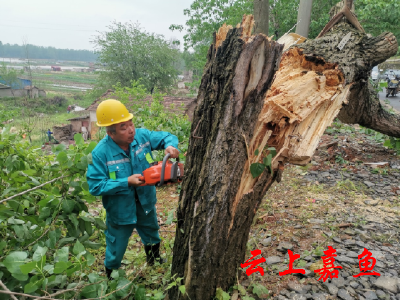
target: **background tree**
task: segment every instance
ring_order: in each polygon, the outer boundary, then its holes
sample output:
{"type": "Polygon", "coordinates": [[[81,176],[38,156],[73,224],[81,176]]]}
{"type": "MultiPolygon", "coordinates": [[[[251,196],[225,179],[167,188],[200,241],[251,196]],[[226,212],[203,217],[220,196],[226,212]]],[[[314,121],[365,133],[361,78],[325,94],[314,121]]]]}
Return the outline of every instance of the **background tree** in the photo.
{"type": "Polygon", "coordinates": [[[98,55],[98,62],[103,65],[105,71],[100,73],[98,84],[103,87],[108,88],[120,82],[122,86],[130,86],[132,80],[140,80],[149,92],[156,87],[163,91],[168,88],[174,83],[177,73],[174,63],[179,59],[179,51],[172,46],[162,35],[145,32],[138,24],[114,22],[108,27],[109,31],[100,33],[93,40],[98,55]]]}
{"type": "Polygon", "coordinates": [[[297,20],[296,33],[302,36],[307,38],[309,33],[310,22],[311,18],[312,6],[313,1],[311,0],[300,0],[300,1],[297,20]]]}
{"type": "MultiPolygon", "coordinates": [[[[186,30],[187,34],[184,37],[184,43],[185,49],[193,51],[194,60],[191,65],[198,75],[195,84],[198,88],[200,84],[200,79],[206,60],[208,48],[212,42],[212,38],[213,32],[217,31],[224,23],[231,24],[238,24],[241,20],[243,14],[253,14],[253,0],[195,0],[189,8],[184,10],[184,14],[188,19],[185,25],[179,25],[175,24],[170,26],[170,30],[186,30]]],[[[400,37],[400,27],[397,25],[400,18],[400,5],[397,0],[358,0],[355,12],[360,22],[367,32],[377,35],[384,31],[392,31],[398,40],[400,37]]],[[[269,36],[274,35],[274,39],[277,39],[294,27],[297,22],[297,17],[300,0],[286,1],[288,0],[269,0],[269,36]]],[[[308,37],[312,39],[316,37],[319,33],[329,21],[329,9],[339,2],[338,0],[319,0],[313,2],[308,37]]]]}
{"type": "Polygon", "coordinates": [[[255,24],[254,25],[254,33],[263,33],[268,35],[269,31],[269,0],[254,0],[254,12],[253,12],[255,24]]]}
{"type": "MultiPolygon", "coordinates": [[[[10,86],[14,84],[14,86],[17,82],[18,75],[22,74],[23,71],[22,70],[18,71],[12,68],[8,68],[6,64],[3,61],[0,66],[0,77],[4,84],[10,86]]],[[[14,97],[13,89],[11,89],[11,92],[14,97]]]]}
{"type": "MultiPolygon", "coordinates": [[[[59,60],[80,61],[84,61],[93,62],[97,59],[97,55],[93,51],[87,50],[63,49],[58,49],[54,47],[46,47],[29,44],[30,52],[30,59],[50,59],[59,60]]],[[[7,43],[3,44],[0,40],[0,57],[13,58],[24,58],[25,54],[24,45],[12,44],[7,43]]]]}

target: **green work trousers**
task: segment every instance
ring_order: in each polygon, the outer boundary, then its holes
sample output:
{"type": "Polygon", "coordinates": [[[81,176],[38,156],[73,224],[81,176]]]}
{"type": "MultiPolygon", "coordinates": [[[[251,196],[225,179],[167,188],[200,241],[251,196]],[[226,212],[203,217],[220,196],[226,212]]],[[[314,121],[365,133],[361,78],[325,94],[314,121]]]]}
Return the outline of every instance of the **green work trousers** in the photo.
{"type": "Polygon", "coordinates": [[[159,228],[157,218],[156,207],[154,206],[152,210],[146,215],[139,201],[136,201],[137,224],[119,225],[113,223],[107,218],[106,222],[107,228],[105,231],[106,241],[105,267],[109,269],[117,269],[121,266],[121,262],[127,248],[130,236],[132,235],[133,229],[136,229],[144,245],[152,245],[160,243],[159,231],[158,233],[159,228]]]}

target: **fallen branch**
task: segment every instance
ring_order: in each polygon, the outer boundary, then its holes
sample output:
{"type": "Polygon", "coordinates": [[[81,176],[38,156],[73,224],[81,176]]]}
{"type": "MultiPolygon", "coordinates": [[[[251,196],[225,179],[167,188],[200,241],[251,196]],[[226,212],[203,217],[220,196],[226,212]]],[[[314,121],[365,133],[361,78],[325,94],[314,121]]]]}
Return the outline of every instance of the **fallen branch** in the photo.
{"type": "MultiPolygon", "coordinates": [[[[12,293],[4,284],[0,279],[0,285],[4,290],[9,292],[12,293]]],[[[14,300],[19,300],[12,294],[10,294],[10,297],[14,300]]]]}
{"type": "Polygon", "coordinates": [[[48,184],[63,178],[67,176],[61,176],[59,177],[54,179],[50,181],[44,183],[31,189],[25,191],[7,198],[0,201],[0,204],[4,202],[12,199],[25,194],[40,188],[48,184]]]}

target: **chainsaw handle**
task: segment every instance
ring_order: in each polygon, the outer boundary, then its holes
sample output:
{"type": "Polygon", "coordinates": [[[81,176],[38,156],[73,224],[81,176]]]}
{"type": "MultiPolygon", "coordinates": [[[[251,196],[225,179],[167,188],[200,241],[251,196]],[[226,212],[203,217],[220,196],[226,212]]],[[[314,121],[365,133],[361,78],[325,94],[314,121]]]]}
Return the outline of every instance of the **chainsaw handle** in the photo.
{"type": "Polygon", "coordinates": [[[140,176],[138,179],[144,182],[145,182],[145,177],[144,176],[140,176]]]}
{"type": "Polygon", "coordinates": [[[170,153],[167,153],[164,157],[163,159],[162,166],[160,182],[158,185],[158,186],[162,186],[164,183],[164,179],[165,167],[166,163],[170,156],[170,153]]]}

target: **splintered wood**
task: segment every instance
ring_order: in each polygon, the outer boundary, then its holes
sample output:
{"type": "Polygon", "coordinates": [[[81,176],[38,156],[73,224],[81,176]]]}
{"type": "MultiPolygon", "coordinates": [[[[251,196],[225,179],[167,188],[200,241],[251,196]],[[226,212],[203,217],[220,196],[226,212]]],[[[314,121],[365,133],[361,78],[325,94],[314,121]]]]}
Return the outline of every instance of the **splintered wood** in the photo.
{"type": "Polygon", "coordinates": [[[287,162],[299,165],[306,165],[310,160],[324,131],[332,122],[339,112],[346,99],[350,86],[343,88],[344,76],[337,66],[326,62],[319,58],[313,57],[306,58],[298,48],[292,48],[283,55],[275,80],[267,94],[253,137],[248,146],[249,158],[242,175],[241,186],[237,195],[240,199],[242,195],[251,191],[258,178],[253,179],[249,171],[250,164],[261,162],[264,156],[268,155],[267,147],[275,147],[278,152],[272,162],[273,169],[277,171],[278,165],[287,162]],[[258,156],[254,154],[256,149],[260,150],[258,156]]]}

